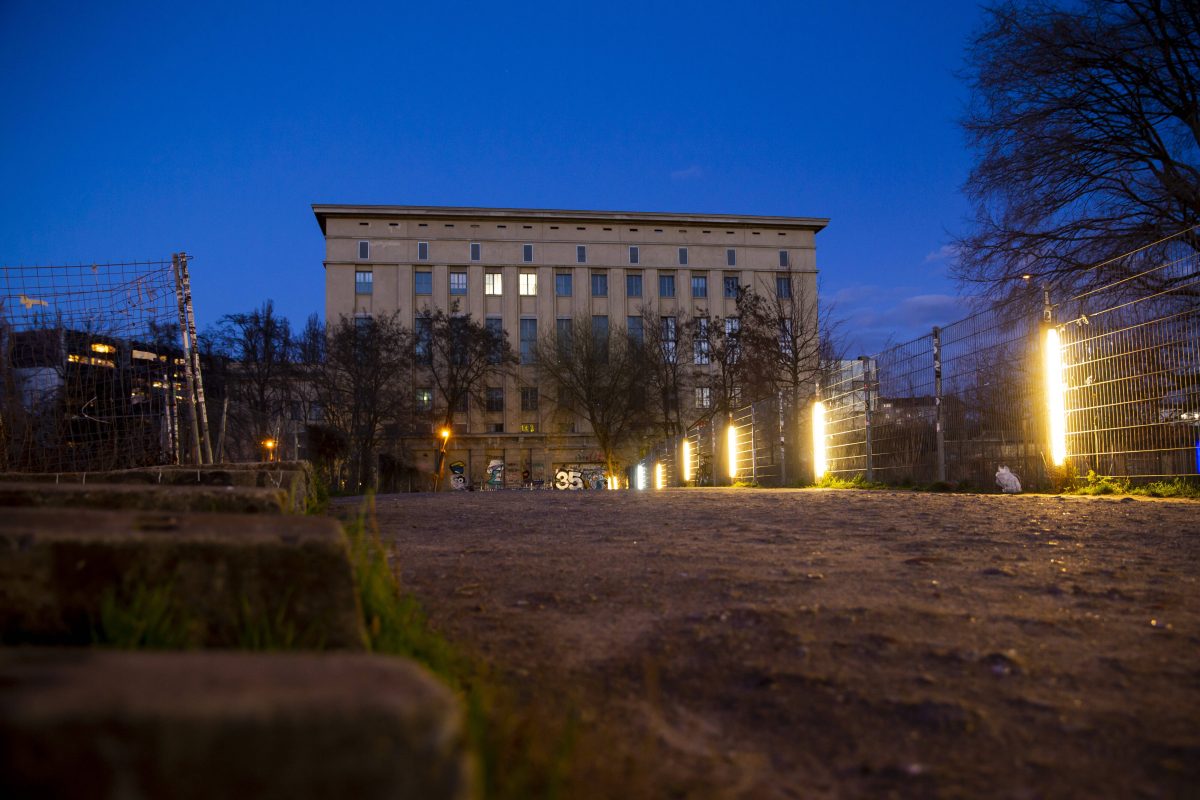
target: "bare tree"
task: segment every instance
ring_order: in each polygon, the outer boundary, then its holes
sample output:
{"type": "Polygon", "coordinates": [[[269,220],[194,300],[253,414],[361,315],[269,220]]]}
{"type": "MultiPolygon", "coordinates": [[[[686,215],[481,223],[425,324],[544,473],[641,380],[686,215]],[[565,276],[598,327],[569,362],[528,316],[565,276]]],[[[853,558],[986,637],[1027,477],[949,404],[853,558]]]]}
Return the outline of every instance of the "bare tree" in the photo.
{"type": "Polygon", "coordinates": [[[642,372],[645,382],[645,398],[660,433],[667,438],[680,434],[686,427],[682,414],[682,398],[690,383],[690,364],[694,358],[692,351],[692,330],[694,326],[688,318],[671,315],[661,315],[654,309],[644,306],[641,310],[643,346],[640,351],[643,361],[642,372]]]}
{"type": "MultiPolygon", "coordinates": [[[[818,297],[805,288],[804,283],[793,270],[777,274],[777,291],[761,296],[747,289],[739,299],[740,316],[742,320],[742,337],[749,354],[747,367],[750,382],[761,391],[765,389],[782,396],[786,408],[796,409],[810,397],[822,365],[822,328],[818,323],[818,297]]],[[[833,329],[827,326],[824,331],[826,348],[836,348],[833,339],[833,329]]]]}
{"type": "Polygon", "coordinates": [[[507,375],[517,360],[503,330],[489,327],[474,320],[470,314],[459,314],[457,302],[448,311],[426,307],[416,317],[415,354],[418,371],[428,377],[440,403],[442,424],[449,427],[457,410],[465,410],[471,400],[481,401],[488,378],[501,379],[507,375]]]}
{"type": "Polygon", "coordinates": [[[963,124],[979,158],[964,188],[977,207],[974,230],[959,240],[958,278],[965,284],[981,284],[986,292],[999,298],[1019,290],[1023,275],[1036,275],[1044,283],[1066,289],[1101,285],[1113,279],[1113,269],[1088,268],[1200,223],[1200,7],[1192,0],[1085,0],[1064,10],[1045,0],[1019,0],[989,9],[987,23],[969,50],[967,74],[973,98],[963,124]]]}
{"type": "Polygon", "coordinates": [[[644,343],[637,341],[623,328],[599,330],[588,316],[574,319],[568,329],[540,337],[536,343],[535,360],[543,386],[553,391],[556,402],[581,414],[587,419],[601,451],[609,474],[617,474],[623,452],[638,441],[652,423],[646,407],[646,384],[642,373],[644,362],[644,343]]]}
{"type": "Polygon", "coordinates": [[[345,437],[349,454],[349,485],[354,491],[372,486],[377,478],[377,459],[387,428],[402,425],[414,407],[411,383],[413,351],[411,332],[398,322],[398,315],[375,317],[342,317],[328,328],[324,351],[324,359],[310,368],[308,377],[316,400],[322,408],[327,426],[345,437]]]}

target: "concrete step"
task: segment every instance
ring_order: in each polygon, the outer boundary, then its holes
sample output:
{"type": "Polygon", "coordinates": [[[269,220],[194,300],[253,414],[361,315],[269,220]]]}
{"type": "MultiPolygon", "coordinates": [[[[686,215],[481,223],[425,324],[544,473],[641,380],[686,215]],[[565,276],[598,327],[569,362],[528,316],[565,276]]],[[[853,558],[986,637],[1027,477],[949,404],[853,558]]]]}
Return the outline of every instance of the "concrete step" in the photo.
{"type": "Polygon", "coordinates": [[[319,517],[13,508],[0,515],[0,643],[85,644],[99,640],[162,647],[192,647],[365,649],[365,640],[345,535],[336,521],[319,517]]]}
{"type": "Polygon", "coordinates": [[[407,660],[356,654],[253,654],[229,652],[160,653],[62,649],[0,648],[0,796],[11,798],[244,798],[398,798],[464,800],[474,796],[474,771],[464,741],[461,717],[451,692],[407,660]]]}
{"type": "Polygon", "coordinates": [[[226,486],[191,486],[123,484],[80,484],[74,483],[0,482],[0,507],[88,508],[118,510],[194,512],[257,513],[279,514],[292,511],[287,493],[281,489],[245,488],[226,486]]]}

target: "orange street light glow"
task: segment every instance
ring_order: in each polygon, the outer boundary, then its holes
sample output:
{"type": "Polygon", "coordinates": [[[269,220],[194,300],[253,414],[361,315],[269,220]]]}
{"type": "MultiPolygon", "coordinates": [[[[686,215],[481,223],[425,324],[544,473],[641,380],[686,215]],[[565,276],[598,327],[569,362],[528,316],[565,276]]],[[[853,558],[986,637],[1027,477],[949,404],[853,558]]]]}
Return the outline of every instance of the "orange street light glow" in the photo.
{"type": "Polygon", "coordinates": [[[825,407],[821,401],[815,401],[812,411],[813,455],[814,473],[817,480],[821,479],[828,471],[828,466],[826,448],[827,444],[826,440],[825,407]]]}
{"type": "Polygon", "coordinates": [[[727,428],[727,447],[728,471],[730,479],[736,479],[738,475],[738,471],[737,458],[738,454],[737,441],[737,431],[731,420],[731,422],[727,428]]]}
{"type": "Polygon", "coordinates": [[[1065,389],[1062,371],[1061,342],[1057,329],[1049,328],[1046,335],[1044,356],[1045,378],[1048,408],[1051,462],[1056,466],[1061,466],[1065,463],[1067,455],[1065,405],[1065,389]]]}
{"type": "Polygon", "coordinates": [[[686,483],[691,481],[691,449],[689,440],[685,439],[682,442],[682,480],[686,483]]]}

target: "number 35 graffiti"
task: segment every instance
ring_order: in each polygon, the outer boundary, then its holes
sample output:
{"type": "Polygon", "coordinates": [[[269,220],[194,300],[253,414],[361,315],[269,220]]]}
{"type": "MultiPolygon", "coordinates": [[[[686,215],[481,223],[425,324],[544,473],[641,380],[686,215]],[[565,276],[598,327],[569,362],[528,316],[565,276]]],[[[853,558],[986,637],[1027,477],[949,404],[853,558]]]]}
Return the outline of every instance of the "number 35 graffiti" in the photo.
{"type": "Polygon", "coordinates": [[[602,468],[594,467],[563,467],[556,470],[554,488],[561,490],[602,490],[606,488],[607,484],[602,468]]]}

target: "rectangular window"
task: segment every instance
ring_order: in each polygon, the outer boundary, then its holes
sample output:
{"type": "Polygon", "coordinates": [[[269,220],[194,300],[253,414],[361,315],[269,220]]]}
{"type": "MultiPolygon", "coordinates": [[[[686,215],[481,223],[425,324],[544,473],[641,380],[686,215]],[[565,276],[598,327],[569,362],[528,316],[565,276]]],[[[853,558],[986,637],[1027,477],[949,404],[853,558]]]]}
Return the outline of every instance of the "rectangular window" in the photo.
{"type": "Polygon", "coordinates": [[[358,258],[361,260],[365,260],[369,259],[369,255],[370,245],[369,241],[358,241],[358,258]]]}
{"type": "Polygon", "coordinates": [[[373,293],[373,272],[368,270],[356,270],[355,275],[355,294],[368,295],[373,293]]]}
{"type": "Polygon", "coordinates": [[[573,343],[573,323],[571,318],[558,318],[556,321],[556,340],[558,348],[560,354],[566,354],[571,351],[573,343]]]}
{"type": "Polygon", "coordinates": [[[555,288],[556,296],[563,297],[568,297],[572,295],[572,274],[568,272],[561,272],[555,274],[555,288]]]}
{"type": "Polygon", "coordinates": [[[628,273],[626,276],[626,295],[629,297],[642,297],[642,287],[643,277],[641,273],[628,273]]]}
{"type": "Polygon", "coordinates": [[[504,433],[504,422],[492,422],[488,424],[488,431],[492,433],[504,433]]]}
{"type": "Polygon", "coordinates": [[[779,250],[779,266],[785,268],[790,266],[788,251],[786,250],[779,250]]]}
{"type": "Polygon", "coordinates": [[[705,409],[712,407],[712,391],[710,387],[695,387],[695,402],[696,408],[705,409]]]}
{"type": "Polygon", "coordinates": [[[792,282],[790,276],[776,276],[776,289],[777,297],[781,299],[789,299],[792,295],[792,282]]]}
{"type": "Polygon", "coordinates": [[[432,320],[427,316],[416,317],[414,329],[415,360],[419,364],[431,364],[432,352],[432,320]]]}
{"type": "Polygon", "coordinates": [[[485,274],[484,289],[486,295],[498,296],[502,294],[502,273],[496,272],[489,272],[485,274]]]}
{"type": "Polygon", "coordinates": [[[587,249],[586,245],[577,245],[576,251],[577,259],[577,263],[587,263],[587,249]]]}
{"type": "Polygon", "coordinates": [[[476,242],[470,243],[470,261],[481,261],[481,244],[476,242]]]}
{"type": "Polygon", "coordinates": [[[421,295],[428,295],[432,294],[432,272],[428,271],[416,271],[414,274],[414,294],[421,295]]]}
{"type": "Polygon", "coordinates": [[[780,334],[779,338],[780,350],[785,359],[791,359],[794,354],[793,342],[794,342],[792,323],[791,318],[785,318],[780,320],[780,334]]]}
{"type": "Polygon", "coordinates": [[[691,279],[691,289],[693,298],[707,298],[707,276],[694,276],[691,279]]]}
{"type": "Polygon", "coordinates": [[[415,402],[418,411],[431,411],[433,406],[433,396],[431,388],[417,388],[415,402]]]}
{"type": "Polygon", "coordinates": [[[501,387],[487,387],[485,393],[485,409],[489,412],[503,412],[504,408],[504,389],[501,387]]]}
{"type": "MultiPolygon", "coordinates": [[[[454,404],[453,411],[457,413],[467,413],[468,409],[468,403],[469,399],[468,395],[464,393],[458,398],[454,404]]],[[[455,432],[465,433],[465,430],[455,432]]]]}
{"type": "Polygon", "coordinates": [[[679,265],[684,266],[688,265],[688,247],[679,247],[678,250],[678,261],[679,265]]]}
{"type": "Polygon", "coordinates": [[[449,275],[449,291],[450,295],[467,295],[467,273],[463,272],[451,272],[449,275]]]}
{"type": "Polygon", "coordinates": [[[524,412],[537,411],[539,404],[539,393],[537,387],[521,387],[521,410],[524,412]]]}
{"type": "Polygon", "coordinates": [[[675,277],[674,273],[659,273],[659,296],[664,298],[675,297],[675,277]]]}
{"type": "Polygon", "coordinates": [[[727,359],[730,364],[737,363],[740,353],[740,344],[738,340],[740,328],[740,320],[735,317],[727,317],[724,321],[727,359]]]}
{"type": "Polygon", "coordinates": [[[492,336],[495,347],[489,355],[488,359],[488,363],[493,364],[497,364],[501,363],[505,336],[502,318],[496,317],[488,317],[485,321],[485,326],[487,330],[492,336]]]}
{"type": "Polygon", "coordinates": [[[536,318],[522,318],[520,321],[520,362],[523,364],[530,364],[534,362],[537,336],[537,322],[536,318]]]}
{"type": "Polygon", "coordinates": [[[732,267],[736,266],[736,249],[730,248],[726,250],[727,266],[732,267]]]}
{"type": "Polygon", "coordinates": [[[523,433],[535,433],[539,430],[536,422],[525,422],[520,424],[520,431],[523,433]]]}
{"type": "Polygon", "coordinates": [[[537,296],[537,273],[519,273],[519,293],[523,296],[537,296]]]}
{"type": "Polygon", "coordinates": [[[664,316],[660,318],[660,331],[662,351],[664,359],[667,363],[675,363],[677,356],[677,322],[675,317],[671,316],[664,316]]]}
{"type": "Polygon", "coordinates": [[[592,296],[601,297],[607,296],[608,292],[608,276],[606,272],[593,272],[591,275],[591,292],[592,296]]]}
{"type": "Polygon", "coordinates": [[[532,263],[534,259],[534,248],[533,244],[523,244],[522,255],[524,263],[532,263]]]}
{"type": "Polygon", "coordinates": [[[694,342],[694,360],[697,365],[705,365],[711,363],[709,332],[709,319],[702,317],[696,319],[696,332],[694,342]]]}
{"type": "Polygon", "coordinates": [[[429,260],[429,243],[424,241],[419,241],[417,244],[417,256],[418,260],[423,261],[429,260]]]}
{"type": "Polygon", "coordinates": [[[724,298],[737,298],[739,291],[739,282],[737,277],[733,276],[726,276],[723,278],[724,298]]]}
{"type": "Polygon", "coordinates": [[[602,341],[607,339],[609,334],[609,318],[605,315],[592,315],[592,329],[593,337],[598,341],[602,341]]]}
{"type": "Polygon", "coordinates": [[[627,331],[631,341],[639,345],[644,343],[644,322],[642,316],[629,316],[627,319],[627,331]]]}
{"type": "Polygon", "coordinates": [[[629,246],[629,264],[635,265],[640,263],[640,250],[638,246],[629,246]]]}

